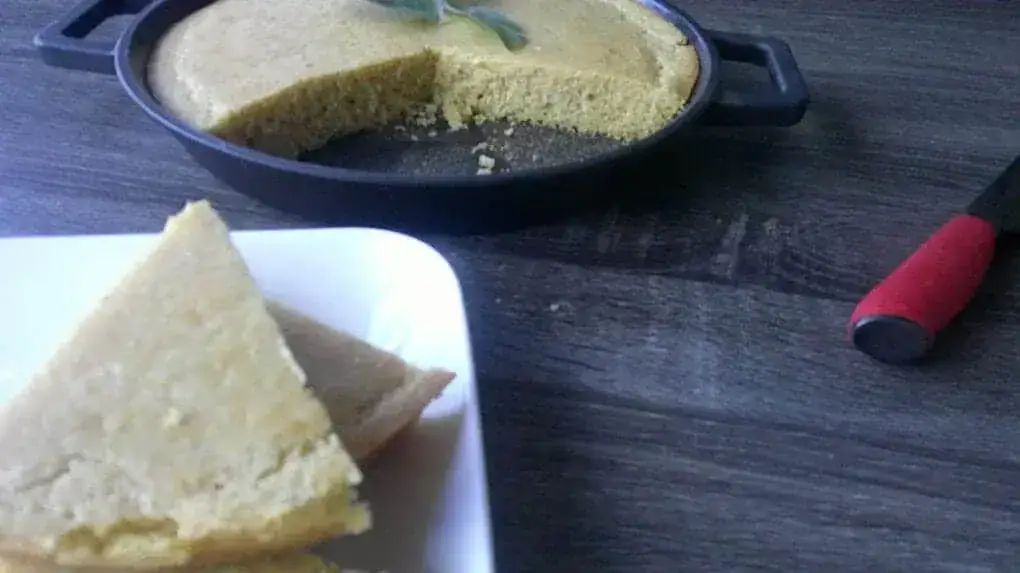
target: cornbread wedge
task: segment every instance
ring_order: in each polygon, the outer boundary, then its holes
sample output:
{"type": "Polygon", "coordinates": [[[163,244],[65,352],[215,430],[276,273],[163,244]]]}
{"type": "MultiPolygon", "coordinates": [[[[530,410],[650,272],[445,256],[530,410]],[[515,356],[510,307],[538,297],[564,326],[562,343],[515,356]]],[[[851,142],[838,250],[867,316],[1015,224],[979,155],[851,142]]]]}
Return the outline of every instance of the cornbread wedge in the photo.
{"type": "MultiPolygon", "coordinates": [[[[314,555],[305,553],[297,553],[270,557],[259,560],[236,564],[202,566],[186,568],[159,569],[154,573],[365,573],[341,568],[314,555]]],[[[0,573],[82,573],[82,571],[49,564],[32,564],[22,561],[0,558],[0,573]]],[[[87,573],[124,573],[123,569],[110,568],[90,569],[87,573]]]]}
{"type": "Polygon", "coordinates": [[[362,475],[332,429],[326,410],[305,386],[305,376],[288,349],[226,227],[208,203],[198,201],[170,219],[156,247],[93,310],[24,389],[0,410],[0,555],[38,559],[63,566],[161,568],[238,562],[273,552],[295,550],[327,538],[364,531],[371,524],[367,508],[357,502],[356,487],[362,475]]]}
{"type": "Polygon", "coordinates": [[[425,407],[441,393],[455,377],[454,373],[440,369],[421,370],[395,355],[380,349],[347,333],[333,329],[278,303],[270,302],[269,308],[280,327],[296,359],[307,373],[309,385],[326,406],[338,434],[349,453],[359,462],[372,456],[396,434],[419,418],[425,407]]]}
{"type": "Polygon", "coordinates": [[[429,105],[437,106],[453,126],[472,120],[502,119],[557,127],[629,140],[644,137],[664,127],[686,104],[699,75],[699,57],[682,32],[638,0],[480,0],[507,15],[525,29],[531,41],[522,50],[510,52],[495,34],[467,19],[451,17],[437,26],[408,20],[368,0],[305,0],[295,3],[272,0],[219,0],[185,18],[160,39],[150,60],[149,83],[157,98],[173,114],[194,127],[239,144],[288,157],[318,147],[333,137],[405,119],[429,105]]]}

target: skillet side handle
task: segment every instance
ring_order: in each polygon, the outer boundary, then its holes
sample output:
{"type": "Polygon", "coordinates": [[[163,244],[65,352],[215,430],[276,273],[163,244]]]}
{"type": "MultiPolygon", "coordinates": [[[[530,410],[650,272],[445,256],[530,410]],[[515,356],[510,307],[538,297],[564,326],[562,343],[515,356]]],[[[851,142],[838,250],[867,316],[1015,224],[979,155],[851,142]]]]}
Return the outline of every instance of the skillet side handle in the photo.
{"type": "Polygon", "coordinates": [[[33,43],[45,64],[55,67],[111,75],[115,74],[114,61],[115,42],[90,40],[86,37],[105,22],[117,16],[137,14],[153,0],[84,0],[48,25],[34,37],[33,43]]]}
{"type": "Polygon", "coordinates": [[[809,102],[809,92],[789,45],[778,39],[760,36],[707,30],[706,35],[718,51],[721,61],[748,63],[768,69],[774,89],[748,93],[729,90],[723,85],[719,89],[704,116],[705,123],[718,126],[748,125],[791,126],[797,124],[803,117],[809,102]]]}

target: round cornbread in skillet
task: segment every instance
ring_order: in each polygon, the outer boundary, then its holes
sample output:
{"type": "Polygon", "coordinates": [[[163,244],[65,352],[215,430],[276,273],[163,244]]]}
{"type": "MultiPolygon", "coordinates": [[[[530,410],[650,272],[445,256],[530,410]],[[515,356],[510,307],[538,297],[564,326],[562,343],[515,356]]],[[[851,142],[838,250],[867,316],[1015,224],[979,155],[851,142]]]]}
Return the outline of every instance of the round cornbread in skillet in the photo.
{"type": "Polygon", "coordinates": [[[537,124],[628,140],[643,138],[666,125],[685,104],[699,75],[697,53],[678,29],[635,0],[482,0],[511,17],[526,30],[530,41],[522,50],[510,52],[494,33],[465,18],[449,18],[439,25],[409,21],[367,0],[305,0],[296,3],[277,0],[220,0],[189,16],[168,32],[155,49],[148,76],[155,95],[169,111],[194,127],[233,142],[278,155],[291,156],[319,147],[331,138],[403,120],[434,103],[452,125],[495,118],[537,124]]]}

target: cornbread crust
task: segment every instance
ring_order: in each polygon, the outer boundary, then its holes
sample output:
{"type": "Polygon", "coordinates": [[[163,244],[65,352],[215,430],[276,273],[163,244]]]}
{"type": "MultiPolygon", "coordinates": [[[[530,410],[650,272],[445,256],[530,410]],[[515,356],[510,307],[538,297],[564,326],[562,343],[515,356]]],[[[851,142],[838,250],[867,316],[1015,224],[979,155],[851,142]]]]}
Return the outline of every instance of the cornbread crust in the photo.
{"type": "MultiPolygon", "coordinates": [[[[314,555],[305,553],[297,553],[269,557],[259,560],[236,564],[216,565],[183,568],[161,569],[155,570],[154,573],[362,573],[356,571],[343,569],[314,555]]],[[[22,561],[0,558],[0,573],[124,573],[124,569],[108,568],[92,569],[87,571],[77,570],[46,563],[30,563],[22,561]]]]}
{"type": "Polygon", "coordinates": [[[360,462],[373,456],[400,431],[418,419],[429,403],[436,399],[455,377],[454,373],[441,369],[421,369],[348,333],[336,330],[281,304],[270,301],[268,307],[279,325],[296,359],[307,373],[309,386],[324,404],[345,447],[352,457],[360,462]]]}
{"type": "Polygon", "coordinates": [[[73,566],[152,568],[234,562],[305,547],[323,539],[365,530],[371,523],[367,509],[355,500],[361,473],[331,429],[328,413],[304,385],[305,376],[292,357],[224,223],[206,202],[192,203],[170,221],[153,251],[90,313],[37,376],[0,410],[0,553],[73,566]]]}
{"type": "Polygon", "coordinates": [[[437,103],[453,126],[471,120],[496,118],[566,128],[628,140],[647,136],[667,124],[688,100],[699,73],[697,53],[678,29],[636,0],[485,0],[486,4],[505,12],[528,31],[530,43],[518,52],[509,52],[493,33],[464,18],[451,17],[439,26],[407,21],[366,0],[304,0],[296,4],[274,0],[219,0],[181,21],[160,40],[150,61],[149,82],[156,96],[170,112],[196,128],[234,142],[288,157],[320,146],[332,137],[404,119],[428,103],[437,103]]]}

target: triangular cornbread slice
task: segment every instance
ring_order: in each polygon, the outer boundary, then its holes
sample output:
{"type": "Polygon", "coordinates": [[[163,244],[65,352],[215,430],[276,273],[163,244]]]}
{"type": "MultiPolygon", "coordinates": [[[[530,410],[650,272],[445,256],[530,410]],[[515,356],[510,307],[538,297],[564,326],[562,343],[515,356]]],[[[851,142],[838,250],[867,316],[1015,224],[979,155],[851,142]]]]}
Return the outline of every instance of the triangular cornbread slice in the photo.
{"type": "Polygon", "coordinates": [[[334,329],[277,302],[269,301],[268,307],[281,329],[295,357],[307,374],[309,386],[323,402],[346,449],[359,462],[371,457],[381,449],[401,430],[413,424],[431,402],[439,396],[455,377],[455,373],[439,368],[421,369],[395,355],[345,332],[334,329]]]}
{"type": "MultiPolygon", "coordinates": [[[[235,564],[229,564],[163,569],[157,570],[153,573],[365,573],[339,567],[312,554],[306,553],[294,553],[277,556],[271,556],[258,560],[235,564]]],[[[72,569],[51,564],[35,563],[0,558],[0,573],[83,573],[82,570],[72,569]]],[[[124,569],[110,568],[89,569],[87,573],[124,573],[124,569]]]]}
{"type": "Polygon", "coordinates": [[[296,549],[335,535],[360,532],[370,527],[368,510],[354,500],[361,473],[332,430],[326,410],[304,385],[305,376],[288,349],[226,227],[208,203],[198,201],[170,219],[155,249],[105,297],[28,385],[0,411],[0,554],[40,558],[60,565],[147,568],[222,563],[252,559],[262,553],[296,549]]]}

